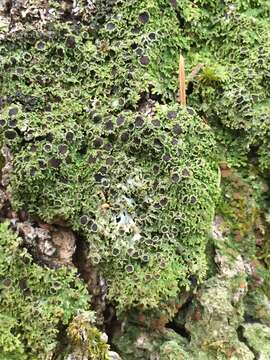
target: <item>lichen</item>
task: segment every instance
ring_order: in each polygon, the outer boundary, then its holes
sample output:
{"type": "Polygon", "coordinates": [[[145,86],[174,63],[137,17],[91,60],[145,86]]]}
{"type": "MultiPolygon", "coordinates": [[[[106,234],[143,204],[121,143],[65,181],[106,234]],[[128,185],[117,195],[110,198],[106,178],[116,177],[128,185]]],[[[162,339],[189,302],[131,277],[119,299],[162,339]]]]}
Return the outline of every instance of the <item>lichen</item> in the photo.
{"type": "Polygon", "coordinates": [[[258,323],[254,324],[245,324],[244,326],[243,335],[246,339],[249,346],[254,352],[255,353],[257,358],[263,360],[267,360],[270,356],[269,340],[270,338],[270,328],[262,324],[258,323]]]}
{"type": "Polygon", "coordinates": [[[129,324],[120,338],[116,338],[113,340],[118,350],[125,360],[148,360],[152,359],[175,360],[186,360],[191,359],[186,351],[187,343],[186,339],[170,329],[165,329],[161,332],[153,331],[150,334],[147,329],[129,324]]]}
{"type": "Polygon", "coordinates": [[[0,255],[1,311],[0,320],[1,324],[0,339],[0,350],[2,358],[9,359],[43,359],[47,356],[51,356],[57,347],[59,330],[62,326],[66,326],[79,310],[87,310],[89,306],[89,296],[84,285],[78,277],[75,269],[69,268],[50,269],[35,264],[31,256],[22,245],[21,239],[9,228],[9,223],[5,222],[0,225],[0,255]]]}
{"type": "Polygon", "coordinates": [[[236,330],[242,319],[244,310],[242,299],[246,291],[246,282],[243,276],[239,275],[232,280],[224,278],[213,278],[206,281],[204,286],[198,293],[187,314],[185,326],[191,335],[191,340],[189,346],[194,352],[194,359],[241,359],[245,360],[254,358],[252,354],[244,343],[240,342],[236,330]]]}
{"type": "Polygon", "coordinates": [[[56,19],[46,22],[41,32],[37,32],[31,22],[22,30],[8,34],[0,49],[3,57],[2,96],[2,140],[11,150],[14,157],[10,188],[12,205],[15,210],[23,208],[31,215],[52,223],[62,220],[84,238],[89,247],[89,260],[105,276],[108,286],[108,299],[115,303],[119,312],[136,307],[143,309],[158,309],[161,305],[170,312],[171,304],[182,289],[187,290],[190,286],[190,277],[195,276],[200,283],[205,276],[207,268],[205,249],[218,195],[219,175],[217,166],[214,136],[210,128],[191,108],[185,109],[177,105],[175,95],[177,88],[177,60],[183,41],[176,28],[178,21],[174,7],[162,1],[132,1],[127,3],[121,2],[100,19],[96,14],[96,24],[89,21],[78,23],[56,19]]]}
{"type": "MultiPolygon", "coordinates": [[[[266,342],[269,333],[269,190],[269,101],[270,9],[268,0],[240,0],[219,2],[202,0],[105,0],[50,1],[27,0],[23,1],[5,1],[0,7],[0,88],[0,143],[2,147],[1,216],[10,218],[14,228],[24,235],[17,220],[21,213],[29,215],[26,223],[60,229],[72,235],[71,250],[65,265],[78,262],[88,286],[94,297],[100,323],[105,315],[104,326],[117,317],[118,331],[111,329],[114,345],[125,359],[243,360],[270,357],[266,342]],[[177,79],[179,53],[185,57],[188,107],[179,106],[177,79]],[[75,232],[83,249],[73,260],[75,232]],[[164,326],[173,326],[182,336],[164,326]]],[[[68,360],[78,358],[108,359],[111,355],[104,336],[89,317],[86,292],[75,272],[62,268],[51,270],[36,264],[22,243],[16,245],[14,255],[5,241],[3,260],[5,275],[9,265],[19,281],[16,291],[3,280],[3,294],[11,294],[4,304],[1,319],[3,331],[2,346],[6,358],[34,358],[43,353],[58,355],[61,340],[67,346],[65,353],[68,360]],[[36,276],[48,284],[28,299],[29,282],[34,277],[33,287],[39,289],[36,276]],[[29,326],[28,305],[35,309],[37,300],[41,310],[32,316],[38,335],[29,326]],[[48,286],[52,280],[61,284],[52,295],[48,286]],[[73,306],[61,302],[64,288],[65,299],[74,298],[73,306]],[[59,329],[63,329],[63,339],[59,339],[59,329]],[[13,266],[6,261],[11,258],[15,261],[13,266]],[[24,258],[30,263],[23,267],[24,258]]],[[[3,223],[3,237],[15,244],[19,239],[3,223]]],[[[62,257],[53,258],[39,255],[39,261],[57,267],[62,257]]],[[[39,248],[35,238],[29,246],[34,254],[39,248]]]]}
{"type": "Polygon", "coordinates": [[[225,144],[225,150],[237,167],[249,162],[247,156],[255,147],[257,150],[260,169],[269,169],[269,109],[269,58],[270,44],[268,15],[269,17],[269,6],[267,1],[226,1],[216,4],[210,1],[186,1],[178,2],[179,12],[185,28],[185,36],[190,47],[187,53],[188,61],[188,66],[190,70],[199,63],[204,65],[203,69],[193,81],[192,93],[189,98],[190,102],[216,129],[220,143],[225,144]]]}

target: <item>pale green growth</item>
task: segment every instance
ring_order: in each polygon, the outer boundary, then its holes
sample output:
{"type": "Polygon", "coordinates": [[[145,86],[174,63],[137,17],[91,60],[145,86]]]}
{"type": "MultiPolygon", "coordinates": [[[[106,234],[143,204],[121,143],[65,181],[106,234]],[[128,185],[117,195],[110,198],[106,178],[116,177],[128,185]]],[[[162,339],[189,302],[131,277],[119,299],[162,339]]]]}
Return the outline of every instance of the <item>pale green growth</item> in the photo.
{"type": "Polygon", "coordinates": [[[0,224],[0,279],[1,293],[0,302],[1,308],[0,321],[1,325],[0,334],[0,352],[4,359],[43,359],[53,354],[57,346],[57,338],[60,327],[64,328],[77,313],[78,309],[87,310],[89,306],[89,296],[84,285],[78,278],[75,270],[66,268],[52,269],[40,266],[34,263],[31,256],[22,246],[21,239],[10,230],[8,222],[0,224]]]}
{"type": "Polygon", "coordinates": [[[270,327],[264,325],[259,323],[253,324],[245,324],[243,327],[243,335],[246,340],[248,345],[253,351],[256,354],[256,358],[263,360],[266,360],[270,358],[270,346],[269,342],[270,338],[270,327]]]}
{"type": "Polygon", "coordinates": [[[79,28],[69,21],[64,22],[58,19],[44,25],[43,36],[37,33],[33,24],[28,24],[22,32],[7,35],[0,49],[6,63],[3,78],[2,96],[11,97],[12,102],[5,102],[1,115],[5,122],[1,134],[2,141],[10,147],[14,156],[14,169],[11,181],[12,204],[15,209],[25,208],[31,214],[47,222],[64,221],[82,236],[89,245],[89,259],[108,280],[108,298],[115,303],[119,313],[135,307],[145,310],[158,310],[161,305],[172,317],[179,292],[189,289],[192,276],[199,283],[204,279],[207,268],[205,249],[219,191],[219,180],[214,135],[209,126],[190,108],[185,109],[178,105],[176,97],[178,57],[185,40],[179,35],[177,14],[174,5],[160,0],[121,2],[115,7],[98,9],[104,14],[95,14],[97,23],[81,23],[79,28]],[[23,45],[18,35],[24,35],[23,45]]]}
{"type": "Polygon", "coordinates": [[[240,360],[253,360],[253,355],[245,344],[239,341],[238,335],[236,330],[243,319],[243,309],[242,299],[245,293],[246,281],[240,273],[233,278],[222,279],[217,277],[207,280],[197,295],[198,300],[194,300],[187,314],[185,327],[191,336],[191,340],[189,344],[189,348],[194,354],[194,359],[225,360],[229,358],[240,360]]]}
{"type": "Polygon", "coordinates": [[[190,101],[200,114],[206,117],[216,131],[221,144],[224,144],[235,165],[240,166],[247,163],[247,155],[255,148],[258,155],[261,170],[269,169],[269,124],[270,120],[269,103],[270,90],[269,83],[270,28],[268,19],[269,15],[269,4],[267,0],[261,1],[238,1],[218,3],[207,1],[196,1],[196,7],[193,1],[186,0],[177,2],[179,11],[185,23],[185,38],[191,47],[187,54],[187,66],[189,71],[198,64],[204,64],[204,67],[193,80],[192,94],[188,97],[190,101]]]}
{"type": "MultiPolygon", "coordinates": [[[[9,189],[13,209],[24,208],[33,216],[50,223],[61,222],[78,232],[89,247],[89,261],[106,279],[107,297],[123,316],[146,317],[145,323],[156,320],[161,329],[182,304],[183,295],[205,279],[210,256],[219,264],[199,291],[181,321],[190,333],[190,343],[172,331],[146,333],[145,329],[128,325],[122,338],[115,341],[125,360],[158,358],[176,360],[250,360],[254,358],[251,348],[266,358],[270,355],[265,340],[269,337],[268,328],[260,324],[245,325],[244,332],[250,348],[242,342],[236,330],[244,320],[244,313],[269,326],[269,275],[264,264],[269,265],[268,231],[260,212],[265,196],[260,188],[256,170],[248,168],[247,173],[227,179],[222,184],[222,199],[217,210],[223,222],[214,245],[215,249],[209,257],[205,251],[219,193],[220,179],[216,161],[218,156],[234,167],[242,167],[258,156],[260,170],[269,170],[270,116],[269,109],[270,9],[268,0],[207,1],[203,0],[143,0],[113,1],[95,0],[96,9],[82,0],[76,1],[76,14],[69,3],[49,0],[48,7],[53,8],[48,19],[37,26],[37,14],[24,16],[20,31],[5,34],[0,45],[1,94],[0,141],[11,149],[14,157],[13,172],[9,189]],[[188,74],[199,64],[204,65],[187,86],[189,107],[185,110],[177,104],[177,70],[180,51],[184,55],[188,74]],[[216,139],[220,147],[220,155],[216,149],[216,139]]],[[[7,359],[20,359],[38,358],[41,353],[51,353],[55,347],[58,327],[69,323],[68,334],[71,345],[94,359],[107,359],[108,348],[100,332],[95,328],[85,312],[76,313],[76,309],[87,310],[86,291],[74,273],[63,269],[53,271],[36,265],[4,223],[2,252],[3,298],[0,344],[7,359]],[[46,280],[48,287],[39,285],[46,280]],[[53,288],[55,281],[62,285],[53,288]]],[[[37,6],[39,1],[29,0],[27,6],[37,6]]],[[[14,20],[23,19],[17,10],[14,20]]]]}
{"type": "Polygon", "coordinates": [[[187,351],[187,340],[177,333],[170,329],[164,329],[162,332],[156,331],[149,332],[147,329],[129,324],[129,325],[123,335],[119,338],[112,339],[122,357],[126,360],[149,360],[153,359],[172,360],[193,360],[192,354],[187,351]]]}

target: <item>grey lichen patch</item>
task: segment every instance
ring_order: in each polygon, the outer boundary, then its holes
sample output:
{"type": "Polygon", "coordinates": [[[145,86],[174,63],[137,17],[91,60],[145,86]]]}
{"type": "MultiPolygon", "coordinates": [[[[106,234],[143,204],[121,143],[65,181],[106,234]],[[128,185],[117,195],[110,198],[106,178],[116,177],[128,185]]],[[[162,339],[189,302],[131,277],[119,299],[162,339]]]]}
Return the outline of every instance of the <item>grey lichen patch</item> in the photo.
{"type": "Polygon", "coordinates": [[[140,327],[129,325],[120,338],[115,338],[114,342],[121,356],[126,360],[150,360],[154,359],[175,360],[184,360],[193,359],[192,355],[186,352],[187,340],[172,330],[170,329],[164,329],[162,332],[154,331],[150,333],[147,329],[140,327]]]}
{"type": "Polygon", "coordinates": [[[249,347],[251,348],[256,355],[256,359],[262,360],[266,360],[270,358],[270,347],[269,343],[270,337],[270,329],[268,326],[258,323],[255,323],[251,324],[247,324],[243,325],[243,335],[245,338],[249,347]]]}
{"type": "Polygon", "coordinates": [[[236,330],[239,324],[242,322],[244,310],[242,300],[245,293],[247,285],[244,278],[237,277],[233,280],[215,277],[206,281],[204,285],[198,292],[187,314],[185,326],[189,333],[191,334],[190,349],[196,349],[194,352],[195,359],[232,359],[254,359],[253,355],[244,343],[240,342],[236,330]],[[239,289],[242,290],[239,294],[239,289]]]}

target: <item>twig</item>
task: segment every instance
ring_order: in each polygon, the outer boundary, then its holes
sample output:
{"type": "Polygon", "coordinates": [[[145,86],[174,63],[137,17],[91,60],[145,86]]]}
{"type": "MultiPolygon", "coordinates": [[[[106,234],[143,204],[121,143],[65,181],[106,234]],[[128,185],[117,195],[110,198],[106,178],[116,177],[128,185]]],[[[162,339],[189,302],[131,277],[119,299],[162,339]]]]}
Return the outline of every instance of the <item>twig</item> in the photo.
{"type": "Polygon", "coordinates": [[[179,99],[180,103],[182,106],[186,106],[186,93],[185,74],[185,69],[184,58],[181,54],[180,56],[179,63],[179,99]]]}

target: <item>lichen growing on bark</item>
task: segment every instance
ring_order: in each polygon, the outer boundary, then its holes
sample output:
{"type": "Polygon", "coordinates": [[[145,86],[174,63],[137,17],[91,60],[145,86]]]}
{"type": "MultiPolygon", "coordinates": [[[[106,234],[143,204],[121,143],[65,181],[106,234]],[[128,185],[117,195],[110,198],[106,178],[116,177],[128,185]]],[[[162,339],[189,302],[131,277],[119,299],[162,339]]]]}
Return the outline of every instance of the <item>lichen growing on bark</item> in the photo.
{"type": "MultiPolygon", "coordinates": [[[[7,2],[0,5],[0,85],[0,141],[2,146],[1,219],[9,218],[13,230],[2,223],[3,238],[19,244],[12,255],[3,241],[3,252],[15,261],[11,267],[18,278],[18,288],[3,306],[3,347],[7,358],[29,358],[102,359],[119,358],[110,350],[102,330],[108,331],[115,348],[124,360],[199,360],[224,359],[245,360],[270,356],[265,341],[269,335],[269,179],[269,23],[267,18],[270,13],[268,1],[141,0],[49,1],[28,0],[7,2]],[[179,106],[177,77],[179,52],[186,58],[188,107],[179,106]],[[90,297],[71,266],[77,265],[92,297],[101,330],[96,328],[88,304],[90,297]],[[32,272],[37,272],[46,284],[37,295],[28,291],[32,272]],[[48,231],[47,244],[56,248],[45,248],[37,235],[28,240],[25,230],[28,225],[34,233],[48,231]],[[37,300],[41,310],[35,310],[33,320],[43,334],[39,339],[28,325],[32,309],[37,309],[37,300]],[[63,254],[61,233],[69,237],[68,256],[63,254]],[[60,288],[51,293],[50,279],[60,279],[60,288]],[[14,229],[25,239],[21,242],[13,233],[14,229]],[[21,265],[25,258],[30,260],[25,269],[21,265]],[[65,301],[74,295],[71,308],[65,301]],[[42,312],[44,304],[49,304],[50,311],[42,312]],[[32,349],[26,348],[26,342],[33,343],[32,349]]],[[[13,290],[3,282],[3,297],[13,290]]],[[[9,268],[5,264],[4,279],[9,268]]]]}
{"type": "Polygon", "coordinates": [[[15,160],[10,187],[12,207],[17,210],[22,208],[48,222],[64,221],[83,236],[89,245],[89,259],[105,276],[108,286],[108,298],[115,303],[120,312],[136,307],[158,310],[161,304],[168,311],[182,288],[186,290],[190,287],[190,277],[195,275],[200,283],[206,274],[205,246],[213,217],[215,204],[218,195],[219,177],[216,161],[214,136],[209,127],[190,107],[186,110],[175,104],[174,92],[177,88],[177,76],[174,76],[181,40],[176,29],[178,21],[173,7],[169,3],[144,1],[118,5],[98,24],[54,20],[46,24],[40,34],[29,24],[24,30],[6,35],[1,48],[5,72],[2,77],[2,141],[10,147],[15,160]],[[159,101],[149,99],[154,95],[159,101]]]}
{"type": "Polygon", "coordinates": [[[227,157],[235,166],[247,163],[247,155],[256,147],[260,168],[264,170],[269,169],[269,89],[269,56],[270,52],[269,23],[269,6],[268,1],[227,1],[217,4],[211,1],[195,1],[196,5],[190,0],[179,2],[179,12],[185,25],[185,34],[191,50],[187,53],[190,69],[200,63],[204,65],[203,69],[194,80],[192,93],[189,99],[193,106],[198,109],[216,129],[220,143],[225,145],[226,150],[231,154],[227,157]]]}
{"type": "Polygon", "coordinates": [[[51,269],[42,267],[34,263],[31,256],[22,245],[22,241],[10,228],[8,222],[0,224],[0,272],[1,294],[0,302],[1,306],[0,320],[1,324],[0,337],[0,352],[3,359],[40,359],[53,354],[58,344],[59,331],[61,326],[66,326],[79,310],[87,310],[89,306],[89,296],[83,283],[79,278],[74,268],[67,268],[51,269]]]}

